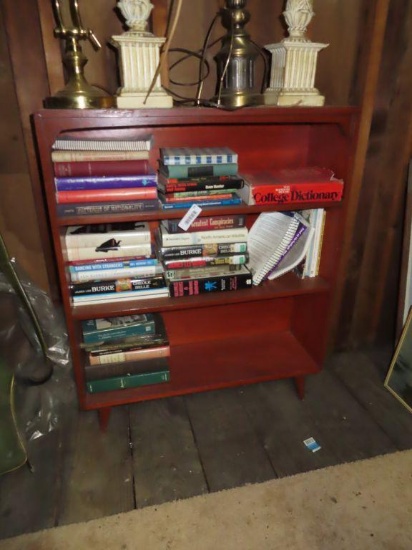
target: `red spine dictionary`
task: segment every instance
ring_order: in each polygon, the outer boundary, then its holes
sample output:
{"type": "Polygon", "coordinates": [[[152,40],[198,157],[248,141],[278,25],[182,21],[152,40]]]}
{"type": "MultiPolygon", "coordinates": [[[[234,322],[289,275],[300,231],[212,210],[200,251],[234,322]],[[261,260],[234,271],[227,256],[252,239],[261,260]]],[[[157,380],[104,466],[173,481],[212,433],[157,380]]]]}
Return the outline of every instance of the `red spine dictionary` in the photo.
{"type": "Polygon", "coordinates": [[[305,202],[334,202],[342,200],[344,184],[342,180],[335,178],[331,170],[314,167],[310,168],[288,169],[281,170],[274,172],[264,172],[255,174],[251,176],[246,176],[246,185],[237,192],[248,205],[261,204],[289,204],[305,202]]]}
{"type": "Polygon", "coordinates": [[[153,199],[157,198],[157,188],[154,187],[150,188],[129,188],[90,190],[66,191],[56,192],[56,201],[61,204],[66,203],[101,202],[111,202],[116,200],[123,201],[143,199],[153,199]]]}
{"type": "Polygon", "coordinates": [[[136,160],[108,161],[94,160],[96,161],[65,162],[54,162],[53,164],[55,177],[79,177],[94,176],[92,177],[107,176],[138,175],[145,175],[149,173],[150,168],[148,160],[144,159],[136,160]]]}

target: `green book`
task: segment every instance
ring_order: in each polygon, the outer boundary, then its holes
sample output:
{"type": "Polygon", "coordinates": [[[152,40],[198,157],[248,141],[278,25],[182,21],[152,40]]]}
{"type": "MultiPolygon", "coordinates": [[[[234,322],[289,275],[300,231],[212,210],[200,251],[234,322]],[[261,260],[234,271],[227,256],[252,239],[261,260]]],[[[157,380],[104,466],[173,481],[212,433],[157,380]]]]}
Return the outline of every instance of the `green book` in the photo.
{"type": "Polygon", "coordinates": [[[168,178],[195,178],[209,176],[232,176],[237,175],[238,167],[237,163],[216,164],[182,165],[165,165],[161,162],[159,162],[159,172],[168,178]]]}
{"type": "Polygon", "coordinates": [[[94,393],[117,390],[155,384],[164,383],[170,381],[170,370],[166,370],[128,375],[90,381],[86,383],[86,388],[88,393],[94,393]]]}
{"type": "Polygon", "coordinates": [[[133,315],[120,317],[113,317],[87,320],[82,322],[83,341],[88,344],[95,343],[112,341],[134,336],[151,334],[155,334],[155,320],[152,314],[133,315]]]}

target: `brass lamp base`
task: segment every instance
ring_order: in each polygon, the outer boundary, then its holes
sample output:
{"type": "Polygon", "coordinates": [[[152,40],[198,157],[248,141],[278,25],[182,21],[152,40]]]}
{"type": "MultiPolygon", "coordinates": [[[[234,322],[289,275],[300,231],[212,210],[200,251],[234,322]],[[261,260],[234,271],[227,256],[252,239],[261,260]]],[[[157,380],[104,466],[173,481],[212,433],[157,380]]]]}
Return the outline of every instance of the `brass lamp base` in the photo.
{"type": "Polygon", "coordinates": [[[259,105],[263,103],[263,99],[261,94],[257,93],[250,93],[231,91],[230,92],[224,91],[220,96],[216,95],[212,100],[212,102],[220,106],[228,108],[239,108],[248,106],[259,105]]]}
{"type": "Polygon", "coordinates": [[[66,87],[62,90],[44,100],[44,108],[65,109],[101,109],[110,108],[115,106],[115,98],[106,94],[103,90],[95,87],[91,87],[88,89],[74,92],[66,87]]]}

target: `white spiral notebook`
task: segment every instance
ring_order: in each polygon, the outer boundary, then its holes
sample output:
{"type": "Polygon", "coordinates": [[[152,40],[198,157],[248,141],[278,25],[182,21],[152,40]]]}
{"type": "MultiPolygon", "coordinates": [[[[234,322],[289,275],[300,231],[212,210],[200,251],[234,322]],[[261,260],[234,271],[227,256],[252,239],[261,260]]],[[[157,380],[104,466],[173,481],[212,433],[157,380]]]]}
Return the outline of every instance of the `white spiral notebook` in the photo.
{"type": "Polygon", "coordinates": [[[272,212],[268,213],[261,213],[248,233],[248,250],[250,259],[248,265],[253,275],[253,284],[257,285],[265,279],[274,279],[291,270],[304,259],[314,232],[308,221],[297,212],[272,212]]]}

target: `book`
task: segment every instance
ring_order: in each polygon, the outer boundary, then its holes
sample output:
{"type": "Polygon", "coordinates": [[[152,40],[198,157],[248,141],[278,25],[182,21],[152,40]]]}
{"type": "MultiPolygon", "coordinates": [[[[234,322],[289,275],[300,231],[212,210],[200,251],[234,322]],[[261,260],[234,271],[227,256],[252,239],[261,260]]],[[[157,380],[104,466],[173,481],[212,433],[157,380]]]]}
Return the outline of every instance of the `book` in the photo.
{"type": "Polygon", "coordinates": [[[153,265],[151,266],[147,266],[127,268],[125,267],[117,269],[106,269],[90,271],[82,271],[75,273],[70,273],[70,280],[72,283],[79,282],[84,282],[98,280],[104,281],[105,280],[109,280],[129,278],[148,278],[163,274],[163,265],[153,265]]]}
{"type": "MultiPolygon", "coordinates": [[[[108,240],[114,240],[118,246],[120,243],[132,245],[151,242],[151,232],[148,222],[119,222],[117,223],[89,224],[72,226],[67,227],[65,232],[64,239],[66,247],[89,247],[104,248],[108,240]]],[[[113,242],[108,244],[108,246],[113,245],[113,242]]]]}
{"type": "Polygon", "coordinates": [[[167,343],[166,345],[147,347],[144,348],[140,347],[127,349],[123,350],[122,348],[114,349],[107,351],[93,351],[89,353],[89,361],[91,365],[133,361],[146,361],[150,359],[166,357],[170,357],[170,347],[167,343]]]}
{"type": "Polygon", "coordinates": [[[142,159],[140,160],[118,160],[120,161],[106,160],[74,161],[57,161],[53,163],[53,169],[55,177],[91,177],[114,176],[132,176],[138,174],[149,174],[151,170],[148,160],[142,159]]]}
{"type": "Polygon", "coordinates": [[[51,157],[56,174],[56,165],[67,165],[74,169],[76,165],[81,164],[89,165],[92,170],[93,164],[110,165],[114,168],[124,163],[134,165],[134,171],[137,172],[136,167],[142,165],[147,165],[150,154],[149,150],[135,151],[93,151],[81,150],[77,151],[59,150],[52,150],[51,157]]]}
{"type": "Polygon", "coordinates": [[[182,259],[175,259],[163,260],[164,267],[168,270],[173,269],[195,268],[212,266],[227,265],[245,265],[248,260],[248,254],[233,254],[235,255],[219,256],[212,256],[194,257],[182,259]]]}
{"type": "Polygon", "coordinates": [[[213,191],[205,191],[185,192],[171,193],[165,194],[160,191],[159,195],[163,203],[164,202],[186,202],[190,200],[194,202],[199,201],[203,201],[210,198],[214,200],[230,199],[237,196],[235,190],[215,190],[213,191]]]}
{"type": "Polygon", "coordinates": [[[246,242],[228,243],[216,243],[193,245],[169,247],[161,247],[159,250],[162,259],[185,258],[199,256],[216,256],[247,253],[247,242],[246,242]]]}
{"type": "MultiPolygon", "coordinates": [[[[231,291],[242,289],[252,288],[252,275],[245,265],[240,267],[237,271],[231,271],[227,269],[222,271],[215,267],[215,276],[209,270],[210,276],[202,276],[203,273],[210,268],[205,268],[199,269],[195,274],[195,270],[187,270],[193,272],[191,276],[186,278],[168,280],[170,296],[177,297],[189,296],[209,293],[231,291]]],[[[169,274],[175,273],[172,270],[169,274]]]]}
{"type": "Polygon", "coordinates": [[[163,175],[169,178],[171,177],[176,178],[193,178],[209,176],[232,176],[237,175],[238,167],[238,163],[216,164],[207,164],[185,165],[166,165],[159,161],[159,172],[163,175]]]}
{"type": "Polygon", "coordinates": [[[157,191],[156,187],[141,187],[137,188],[121,188],[99,189],[86,189],[67,191],[56,191],[56,203],[75,203],[112,202],[117,200],[126,201],[132,200],[153,199],[157,199],[157,191]]]}
{"type": "Polygon", "coordinates": [[[139,300],[159,298],[164,298],[169,296],[169,292],[167,287],[163,287],[161,288],[151,288],[147,289],[117,292],[111,292],[95,294],[87,294],[72,296],[72,305],[77,306],[88,305],[117,302],[121,300],[139,300]]]}
{"type": "Polygon", "coordinates": [[[57,138],[52,145],[52,150],[81,151],[143,151],[150,150],[152,141],[152,136],[148,135],[131,138],[104,138],[100,139],[92,138],[79,138],[71,136],[57,138]]]}
{"type": "Polygon", "coordinates": [[[110,363],[105,364],[85,365],[84,369],[86,381],[97,380],[118,376],[124,376],[141,373],[149,373],[168,370],[168,358],[154,358],[141,361],[134,361],[110,363]]]}
{"type": "Polygon", "coordinates": [[[101,215],[121,214],[130,213],[134,213],[146,211],[153,211],[160,208],[159,199],[154,199],[129,200],[110,202],[101,202],[71,203],[56,204],[56,213],[58,217],[75,217],[101,215]]]}
{"type": "Polygon", "coordinates": [[[130,245],[119,243],[112,239],[108,239],[98,247],[94,247],[72,246],[66,249],[67,261],[73,261],[85,259],[87,260],[97,258],[113,258],[124,257],[147,256],[149,259],[153,254],[153,250],[151,242],[130,245]]]}
{"type": "Polygon", "coordinates": [[[140,315],[135,315],[101,318],[85,320],[81,322],[82,333],[84,342],[89,343],[104,342],[116,340],[129,336],[145,334],[155,334],[155,320],[152,314],[142,314],[140,315]]]}
{"type": "Polygon", "coordinates": [[[314,234],[306,255],[304,261],[296,267],[296,274],[302,278],[318,276],[324,230],[326,215],[326,210],[322,208],[317,209],[305,210],[300,213],[309,221],[309,222],[314,229],[314,234]]]}
{"type": "Polygon", "coordinates": [[[111,280],[100,281],[96,280],[69,284],[68,288],[71,296],[91,295],[128,292],[138,292],[142,290],[161,288],[165,288],[165,281],[162,273],[156,276],[148,278],[130,278],[111,280]]]}
{"type": "MultiPolygon", "coordinates": [[[[199,217],[193,221],[186,232],[206,231],[220,229],[238,228],[246,226],[246,216],[243,214],[231,214],[233,215],[211,216],[199,217]]],[[[180,220],[176,219],[170,220],[163,220],[163,224],[169,233],[181,233],[185,231],[179,226],[180,220]]]]}
{"type": "Polygon", "coordinates": [[[158,266],[160,261],[156,258],[152,258],[133,257],[129,258],[119,258],[112,261],[104,259],[82,260],[70,262],[68,268],[70,274],[87,271],[97,271],[121,269],[130,269],[136,267],[145,267],[158,266]]]}
{"type": "Polygon", "coordinates": [[[167,370],[144,373],[134,374],[98,380],[86,381],[86,389],[88,393],[96,393],[136,387],[156,384],[168,382],[170,379],[170,373],[168,369],[167,370]]]}
{"type": "Polygon", "coordinates": [[[243,242],[247,241],[248,231],[247,227],[224,229],[194,232],[178,233],[169,233],[166,225],[161,222],[159,235],[161,247],[193,245],[200,244],[228,243],[239,242],[243,242]]]}
{"type": "Polygon", "coordinates": [[[204,278],[209,277],[216,277],[226,275],[232,273],[237,272],[243,268],[236,265],[220,265],[216,266],[201,267],[199,268],[195,267],[169,270],[165,270],[165,276],[168,281],[174,280],[195,279],[200,277],[204,278]]]}
{"type": "Polygon", "coordinates": [[[238,163],[238,155],[228,147],[204,147],[200,148],[188,147],[167,147],[165,148],[160,148],[160,157],[162,162],[166,165],[181,165],[204,164],[217,164],[238,163]]]}
{"type": "Polygon", "coordinates": [[[273,171],[265,171],[245,176],[245,186],[237,191],[246,204],[252,205],[257,204],[290,204],[304,202],[336,202],[343,198],[344,181],[336,178],[330,169],[315,167],[304,168],[284,169],[273,171]]]}
{"type": "Polygon", "coordinates": [[[228,199],[214,200],[211,196],[210,200],[204,199],[206,200],[197,201],[189,200],[189,198],[187,202],[183,202],[168,203],[162,202],[161,197],[160,197],[160,202],[162,209],[166,210],[179,209],[188,209],[195,203],[200,207],[208,207],[229,206],[233,206],[238,205],[243,203],[242,199],[238,196],[232,198],[228,199]]]}
{"type": "Polygon", "coordinates": [[[258,285],[266,278],[273,279],[294,268],[305,256],[313,234],[313,229],[305,219],[297,212],[272,212],[268,213],[261,213],[249,231],[248,242],[248,248],[250,259],[248,265],[253,275],[253,284],[258,285]]]}
{"type": "MultiPolygon", "coordinates": [[[[149,171],[145,173],[134,173],[122,175],[121,174],[105,175],[98,176],[94,175],[61,176],[55,177],[55,187],[57,191],[68,191],[100,189],[116,189],[139,188],[148,188],[157,187],[157,175],[149,171]]],[[[117,163],[120,165],[123,163],[117,163]]]]}
{"type": "Polygon", "coordinates": [[[204,191],[231,189],[241,189],[244,185],[244,179],[240,176],[215,176],[195,178],[187,178],[183,179],[175,178],[168,178],[159,172],[158,177],[158,186],[161,191],[165,193],[179,192],[196,191],[206,190],[204,191]]]}

